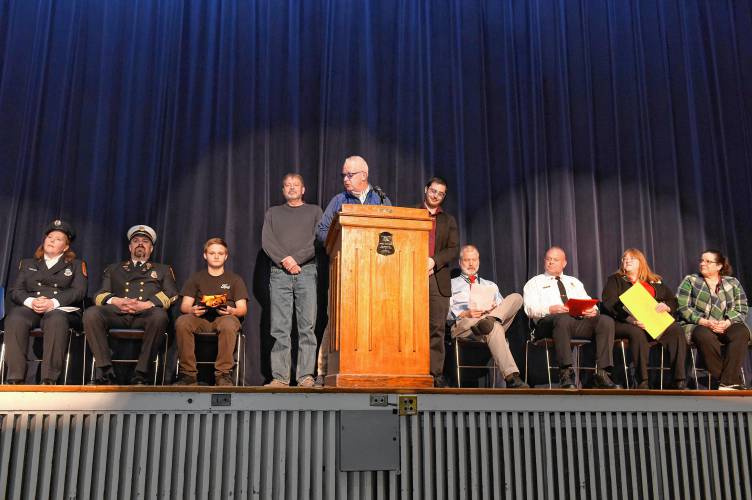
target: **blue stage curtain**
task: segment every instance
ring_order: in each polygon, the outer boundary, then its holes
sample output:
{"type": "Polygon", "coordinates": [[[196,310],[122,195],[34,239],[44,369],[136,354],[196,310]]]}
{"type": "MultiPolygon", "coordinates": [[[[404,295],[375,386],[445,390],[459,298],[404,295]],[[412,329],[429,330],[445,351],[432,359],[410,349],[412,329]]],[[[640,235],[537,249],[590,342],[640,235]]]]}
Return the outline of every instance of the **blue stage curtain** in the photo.
{"type": "MultiPolygon", "coordinates": [[[[231,245],[230,267],[254,283],[264,210],[283,201],[279,185],[284,172],[298,171],[306,178],[306,201],[323,205],[342,187],[338,172],[346,155],[360,154],[369,161],[372,182],[381,186],[398,205],[419,202],[424,181],[434,173],[450,181],[446,209],[457,216],[462,239],[480,247],[483,275],[498,281],[503,292],[520,291],[527,278],[542,271],[542,252],[553,243],[568,250],[568,273],[578,275],[596,296],[626,246],[640,247],[671,287],[696,268],[699,252],[709,245],[726,251],[749,292],[752,287],[752,169],[752,9],[749,2],[689,0],[673,1],[605,0],[439,0],[427,2],[388,0],[189,1],[173,0],[0,0],[0,214],[0,286],[13,279],[18,259],[33,253],[45,224],[58,216],[72,221],[80,235],[73,248],[89,263],[92,294],[105,264],[127,256],[125,230],[135,223],[150,223],[159,233],[154,259],[173,264],[180,284],[202,263],[201,248],[207,237],[224,236],[231,245]]],[[[258,330],[259,306],[254,301],[248,323],[258,330]]]]}

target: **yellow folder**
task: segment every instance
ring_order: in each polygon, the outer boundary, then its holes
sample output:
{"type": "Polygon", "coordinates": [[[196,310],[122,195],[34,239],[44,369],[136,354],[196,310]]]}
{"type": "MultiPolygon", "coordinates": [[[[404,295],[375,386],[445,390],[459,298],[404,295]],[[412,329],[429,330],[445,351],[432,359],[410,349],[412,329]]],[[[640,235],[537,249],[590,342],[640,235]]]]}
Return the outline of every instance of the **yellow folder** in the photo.
{"type": "Polygon", "coordinates": [[[668,327],[674,320],[672,316],[667,312],[657,312],[656,307],[658,303],[640,283],[636,282],[629,290],[620,295],[620,300],[629,311],[636,319],[644,324],[646,330],[652,338],[658,338],[668,327]]]}

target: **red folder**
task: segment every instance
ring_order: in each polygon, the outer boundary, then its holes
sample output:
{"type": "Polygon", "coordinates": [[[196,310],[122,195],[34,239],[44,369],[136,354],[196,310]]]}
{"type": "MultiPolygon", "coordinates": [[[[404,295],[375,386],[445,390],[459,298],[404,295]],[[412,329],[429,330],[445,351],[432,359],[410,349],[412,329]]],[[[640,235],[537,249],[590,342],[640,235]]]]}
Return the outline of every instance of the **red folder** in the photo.
{"type": "Polygon", "coordinates": [[[574,299],[570,298],[565,305],[569,310],[569,315],[573,317],[578,317],[583,316],[584,311],[591,308],[600,301],[597,299],[574,299]]]}

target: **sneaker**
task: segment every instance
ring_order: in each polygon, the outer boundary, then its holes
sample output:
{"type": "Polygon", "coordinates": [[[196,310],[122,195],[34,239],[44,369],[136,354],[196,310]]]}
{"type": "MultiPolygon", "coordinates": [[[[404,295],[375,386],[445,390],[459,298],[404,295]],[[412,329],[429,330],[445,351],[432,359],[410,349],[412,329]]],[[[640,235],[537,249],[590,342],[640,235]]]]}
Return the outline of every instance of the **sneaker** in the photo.
{"type": "Polygon", "coordinates": [[[608,373],[608,372],[602,369],[597,369],[595,373],[594,382],[594,387],[602,389],[621,389],[621,386],[613,382],[608,373]]]}
{"type": "Polygon", "coordinates": [[[140,385],[138,386],[148,385],[149,383],[146,377],[146,374],[136,371],[132,377],[130,381],[131,386],[132,385],[140,385]]]}
{"type": "Polygon", "coordinates": [[[560,376],[560,388],[565,389],[576,389],[574,371],[572,367],[561,368],[559,376],[560,376]]]}
{"type": "Polygon", "coordinates": [[[117,385],[117,381],[116,376],[112,368],[106,370],[98,377],[89,382],[89,385],[117,385]]]}
{"type": "Polygon", "coordinates": [[[318,375],[315,380],[314,385],[314,387],[319,388],[321,388],[325,386],[325,381],[324,376],[320,375],[318,375]]]}
{"type": "Polygon", "coordinates": [[[303,388],[311,388],[315,387],[315,382],[314,378],[310,375],[308,375],[301,377],[297,382],[297,386],[303,388]]]}
{"type": "Polygon", "coordinates": [[[222,373],[215,376],[215,386],[233,386],[235,385],[234,381],[229,373],[222,373]]]}
{"type": "Polygon", "coordinates": [[[493,331],[495,319],[490,316],[486,316],[486,317],[477,322],[471,329],[471,330],[476,336],[481,337],[485,336],[489,334],[493,331]]]}
{"type": "Polygon", "coordinates": [[[529,388],[529,385],[524,381],[520,377],[519,373],[513,373],[505,379],[506,387],[511,389],[524,388],[529,388]]]}
{"type": "Polygon", "coordinates": [[[270,387],[274,388],[275,387],[280,388],[285,387],[289,387],[289,383],[286,383],[278,379],[273,379],[272,381],[264,385],[264,387],[270,387]]]}
{"type": "Polygon", "coordinates": [[[718,389],[722,391],[744,390],[746,388],[741,384],[720,384],[718,389]]]}
{"type": "Polygon", "coordinates": [[[197,378],[196,376],[187,374],[181,373],[178,378],[173,384],[177,386],[191,386],[198,385],[197,378]]]}

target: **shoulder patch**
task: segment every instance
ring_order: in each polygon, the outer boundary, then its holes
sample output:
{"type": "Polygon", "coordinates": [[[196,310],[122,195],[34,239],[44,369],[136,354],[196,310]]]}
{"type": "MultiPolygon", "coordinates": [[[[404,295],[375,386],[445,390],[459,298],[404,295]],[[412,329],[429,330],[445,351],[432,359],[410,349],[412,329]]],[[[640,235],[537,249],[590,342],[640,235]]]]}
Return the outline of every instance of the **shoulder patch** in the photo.
{"type": "Polygon", "coordinates": [[[81,264],[81,271],[84,277],[88,277],[87,271],[87,267],[85,261],[82,261],[81,264]]]}

